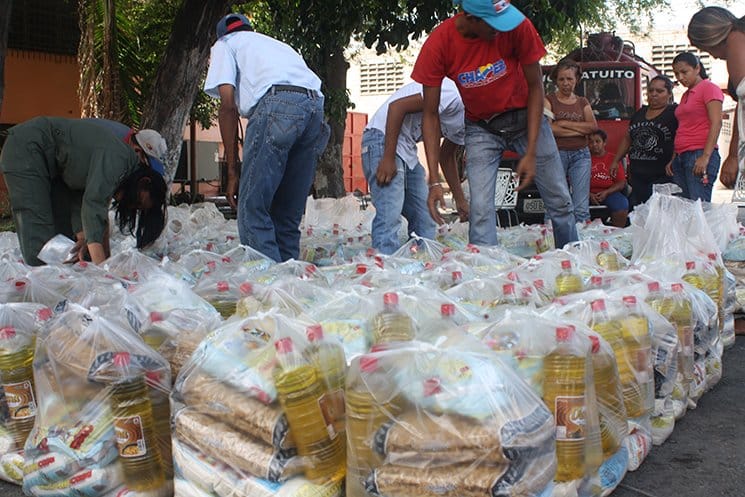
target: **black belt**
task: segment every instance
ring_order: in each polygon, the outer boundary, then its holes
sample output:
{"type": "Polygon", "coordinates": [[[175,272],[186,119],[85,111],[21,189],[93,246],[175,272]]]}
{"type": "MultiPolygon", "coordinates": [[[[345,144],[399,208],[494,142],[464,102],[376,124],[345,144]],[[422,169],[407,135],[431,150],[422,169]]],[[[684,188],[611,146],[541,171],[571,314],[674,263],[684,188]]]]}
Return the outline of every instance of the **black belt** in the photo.
{"type": "Polygon", "coordinates": [[[282,92],[292,92],[305,94],[310,97],[316,97],[316,91],[311,89],[293,85],[273,85],[270,89],[271,93],[282,92]]]}

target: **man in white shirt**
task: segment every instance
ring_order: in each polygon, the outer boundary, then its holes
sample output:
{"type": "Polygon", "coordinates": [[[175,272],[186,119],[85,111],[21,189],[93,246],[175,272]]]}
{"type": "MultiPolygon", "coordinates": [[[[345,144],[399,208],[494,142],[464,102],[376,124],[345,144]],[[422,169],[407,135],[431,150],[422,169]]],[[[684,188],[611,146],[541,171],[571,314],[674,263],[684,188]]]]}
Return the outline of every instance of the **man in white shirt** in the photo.
{"type": "Polygon", "coordinates": [[[324,119],[324,96],[320,91],[321,81],[308,67],[300,55],[289,46],[270,37],[254,32],[247,18],[240,14],[229,14],[217,23],[217,40],[211,50],[211,58],[204,89],[207,94],[220,99],[219,122],[228,168],[227,200],[237,211],[240,241],[277,261],[298,258],[300,233],[298,228],[313,180],[317,162],[328,141],[330,130],[324,119]],[[244,140],[242,169],[239,176],[236,168],[239,115],[248,119],[244,140]]]}
{"type": "MultiPolygon", "coordinates": [[[[377,211],[372,226],[372,243],[374,248],[384,254],[391,254],[400,248],[398,233],[401,225],[401,214],[408,221],[408,231],[424,238],[434,239],[437,225],[431,216],[427,205],[428,189],[425,170],[418,158],[417,142],[422,141],[422,111],[423,107],[422,84],[410,83],[397,90],[375,113],[363,132],[362,149],[362,162],[364,173],[371,190],[372,201],[377,211]]],[[[441,130],[444,137],[441,147],[441,164],[462,220],[467,217],[468,207],[463,194],[455,161],[455,146],[464,144],[465,128],[463,104],[455,84],[447,78],[442,84],[439,108],[441,130]]],[[[430,181],[439,185],[439,177],[430,181]]]]}

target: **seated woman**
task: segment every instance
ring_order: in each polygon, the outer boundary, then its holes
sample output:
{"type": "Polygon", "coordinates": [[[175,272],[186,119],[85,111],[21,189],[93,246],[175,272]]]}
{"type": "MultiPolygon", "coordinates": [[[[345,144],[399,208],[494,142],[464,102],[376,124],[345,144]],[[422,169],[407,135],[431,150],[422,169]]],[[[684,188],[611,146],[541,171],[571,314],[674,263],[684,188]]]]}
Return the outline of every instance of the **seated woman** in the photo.
{"type": "Polygon", "coordinates": [[[619,163],[617,170],[612,172],[614,161],[614,154],[606,151],[607,134],[601,128],[590,135],[589,145],[592,163],[590,191],[590,202],[594,205],[605,205],[610,211],[611,225],[618,227],[625,227],[627,223],[629,205],[628,198],[622,193],[626,186],[626,178],[623,165],[619,163]]]}

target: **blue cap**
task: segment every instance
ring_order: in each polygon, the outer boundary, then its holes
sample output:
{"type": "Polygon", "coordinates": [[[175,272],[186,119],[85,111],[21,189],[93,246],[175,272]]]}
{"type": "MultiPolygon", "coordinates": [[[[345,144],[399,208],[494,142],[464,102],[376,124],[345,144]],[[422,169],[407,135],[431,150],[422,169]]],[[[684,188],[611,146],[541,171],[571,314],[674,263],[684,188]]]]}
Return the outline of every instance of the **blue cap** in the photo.
{"type": "Polygon", "coordinates": [[[163,163],[158,159],[154,157],[148,155],[147,158],[151,168],[152,169],[157,172],[162,176],[165,177],[165,168],[163,163]]]}
{"type": "Polygon", "coordinates": [[[216,25],[216,33],[218,39],[236,30],[237,29],[245,26],[252,30],[252,24],[245,15],[237,13],[232,13],[223,17],[216,25]]]}
{"type": "Polygon", "coordinates": [[[498,31],[505,32],[513,30],[522,23],[525,18],[524,14],[515,7],[511,5],[510,0],[454,0],[454,5],[461,5],[464,11],[485,21],[493,28],[498,31]]]}

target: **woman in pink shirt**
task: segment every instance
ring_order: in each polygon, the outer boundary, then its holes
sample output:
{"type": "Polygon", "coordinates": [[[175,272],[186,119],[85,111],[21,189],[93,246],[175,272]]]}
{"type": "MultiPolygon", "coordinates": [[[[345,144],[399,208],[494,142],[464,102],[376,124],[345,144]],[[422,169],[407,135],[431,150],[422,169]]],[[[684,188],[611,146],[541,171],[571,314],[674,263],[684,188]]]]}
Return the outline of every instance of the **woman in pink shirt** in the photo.
{"type": "Polygon", "coordinates": [[[673,69],[676,79],[687,89],[674,113],[679,123],[674,142],[675,156],[668,174],[672,174],[675,183],[682,189],[684,197],[694,200],[699,199],[710,202],[713,184],[717,177],[720,164],[720,158],[717,148],[717,141],[722,125],[722,112],[723,92],[719,87],[707,79],[706,71],[695,54],[688,52],[677,54],[673,61],[673,69]]]}

